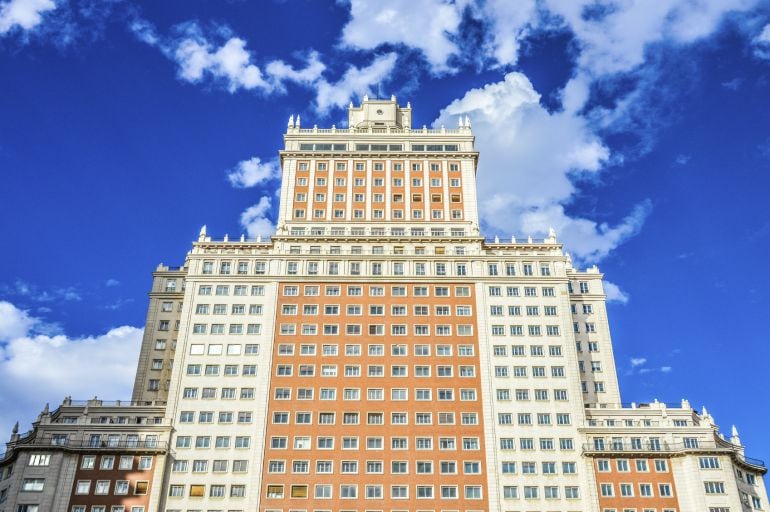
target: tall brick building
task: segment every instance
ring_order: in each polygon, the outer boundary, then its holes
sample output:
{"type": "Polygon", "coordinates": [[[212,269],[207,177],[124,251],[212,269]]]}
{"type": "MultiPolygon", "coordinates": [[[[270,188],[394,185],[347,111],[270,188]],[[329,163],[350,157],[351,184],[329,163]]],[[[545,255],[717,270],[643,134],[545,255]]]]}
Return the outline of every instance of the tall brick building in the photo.
{"type": "Polygon", "coordinates": [[[168,399],[165,418],[172,427],[158,509],[167,512],[276,511],[563,511],[642,512],[766,510],[765,464],[746,457],[736,431],[726,440],[706,411],[697,414],[688,403],[621,404],[601,275],[596,267],[578,270],[552,231],[547,238],[485,239],[480,233],[476,193],[477,154],[469,118],[460,118],[458,128],[413,128],[411,105],[365,98],[360,107],[350,106],[348,128],[301,128],[299,118],[290,120],[280,155],[282,174],[281,202],[276,232],[270,239],[212,239],[204,228],[182,267],[156,269],[133,399],[139,403],[168,399]]]}

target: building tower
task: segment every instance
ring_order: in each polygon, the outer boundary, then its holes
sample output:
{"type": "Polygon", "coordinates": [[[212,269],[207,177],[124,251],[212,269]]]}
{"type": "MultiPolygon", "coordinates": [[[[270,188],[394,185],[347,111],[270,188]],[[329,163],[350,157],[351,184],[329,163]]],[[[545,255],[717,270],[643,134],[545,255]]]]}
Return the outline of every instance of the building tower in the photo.
{"type": "Polygon", "coordinates": [[[156,268],[132,402],[64,401],[55,411],[45,408],[29,433],[14,431],[0,460],[0,512],[254,512],[475,512],[479,511],[724,512],[768,510],[764,462],[747,457],[735,426],[726,438],[705,409],[699,414],[686,402],[621,405],[601,275],[596,267],[578,271],[551,230],[546,238],[518,237],[486,239],[480,235],[475,180],[478,157],[469,118],[461,117],[457,128],[411,128],[411,105],[365,97],[360,107],[350,106],[348,128],[304,129],[291,117],[281,152],[282,197],[275,235],[270,239],[211,239],[204,226],[181,268],[156,268]]]}

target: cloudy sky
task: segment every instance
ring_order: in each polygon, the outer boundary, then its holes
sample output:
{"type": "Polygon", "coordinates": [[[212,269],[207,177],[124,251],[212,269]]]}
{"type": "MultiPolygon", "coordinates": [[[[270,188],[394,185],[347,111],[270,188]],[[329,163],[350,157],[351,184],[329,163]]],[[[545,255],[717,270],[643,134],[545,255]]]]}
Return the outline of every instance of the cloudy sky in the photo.
{"type": "Polygon", "coordinates": [[[274,226],[278,183],[275,157],[289,116],[301,114],[303,126],[345,125],[345,106],[366,94],[412,102],[416,126],[455,126],[459,115],[469,115],[481,154],[478,177],[483,228],[487,235],[540,234],[552,226],[580,266],[598,264],[609,280],[609,310],[624,402],[688,398],[696,408],[705,405],[725,430],[736,423],[753,456],[770,458],[767,400],[770,369],[767,329],[768,273],[762,263],[770,247],[770,3],[753,0],[519,0],[397,0],[386,2],[258,1],[0,0],[0,281],[0,437],[18,418],[26,429],[47,400],[56,405],[64,396],[128,398],[145,312],[151,272],[158,263],[180,264],[203,223],[213,235],[268,234],[274,226]]]}

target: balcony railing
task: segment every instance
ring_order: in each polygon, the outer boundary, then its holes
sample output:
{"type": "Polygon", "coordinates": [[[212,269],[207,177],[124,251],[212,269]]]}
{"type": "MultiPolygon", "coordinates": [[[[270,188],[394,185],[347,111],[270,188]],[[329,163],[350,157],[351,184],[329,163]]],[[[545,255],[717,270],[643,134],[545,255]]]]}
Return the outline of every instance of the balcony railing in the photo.
{"type": "Polygon", "coordinates": [[[104,451],[133,451],[166,452],[168,448],[168,443],[163,441],[151,440],[145,440],[95,441],[88,439],[64,439],[46,436],[41,438],[36,438],[23,444],[24,446],[47,447],[55,447],[67,450],[80,451],[89,451],[93,450],[104,451]]]}
{"type": "Polygon", "coordinates": [[[708,441],[700,441],[697,445],[681,443],[655,442],[646,441],[640,444],[634,444],[629,442],[617,443],[587,443],[583,445],[583,452],[587,454],[635,454],[664,453],[669,454],[674,453],[703,451],[708,452],[716,451],[734,454],[739,461],[752,466],[766,470],[765,464],[763,460],[745,456],[732,445],[726,442],[708,441]]]}

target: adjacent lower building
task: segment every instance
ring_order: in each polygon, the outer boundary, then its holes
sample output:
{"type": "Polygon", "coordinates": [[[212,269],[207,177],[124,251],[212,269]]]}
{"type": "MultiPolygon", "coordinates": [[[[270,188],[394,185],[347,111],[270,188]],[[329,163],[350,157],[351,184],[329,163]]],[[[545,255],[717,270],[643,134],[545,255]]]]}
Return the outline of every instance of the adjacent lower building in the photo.
{"type": "MultiPolygon", "coordinates": [[[[290,120],[280,155],[282,174],[281,201],[275,235],[269,238],[212,238],[204,227],[181,268],[156,268],[133,396],[138,408],[165,399],[162,424],[170,437],[161,480],[149,480],[147,509],[168,512],[425,512],[429,511],[602,512],[746,511],[767,509],[763,462],[746,457],[737,433],[725,440],[708,413],[697,414],[686,402],[673,407],[658,403],[622,406],[601,274],[596,267],[579,270],[552,231],[545,237],[484,238],[480,233],[475,182],[478,157],[468,117],[460,118],[457,128],[413,128],[411,105],[365,98],[362,105],[349,107],[348,128],[301,128],[299,116],[290,120]]],[[[71,491],[64,509],[75,512],[124,512],[84,498],[71,491]]],[[[87,477],[74,472],[65,485],[75,491],[87,477]]]]}
{"type": "Polygon", "coordinates": [[[24,434],[13,433],[0,460],[0,512],[148,512],[158,510],[165,493],[162,484],[167,456],[171,425],[165,417],[165,403],[142,404],[114,402],[109,403],[96,399],[78,403],[68,398],[56,409],[50,412],[47,406],[34,422],[32,430],[24,434]]]}

